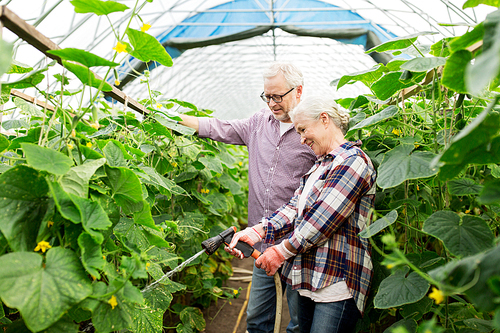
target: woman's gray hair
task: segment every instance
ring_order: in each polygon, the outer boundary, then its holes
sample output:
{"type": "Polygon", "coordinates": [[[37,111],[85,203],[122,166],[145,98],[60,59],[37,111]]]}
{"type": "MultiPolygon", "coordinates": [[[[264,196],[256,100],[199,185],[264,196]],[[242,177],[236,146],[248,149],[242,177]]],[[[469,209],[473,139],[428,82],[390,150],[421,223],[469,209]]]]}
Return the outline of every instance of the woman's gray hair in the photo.
{"type": "Polygon", "coordinates": [[[321,96],[310,96],[303,98],[300,102],[289,114],[292,120],[299,114],[313,120],[319,120],[321,113],[325,112],[333,122],[342,132],[345,136],[349,128],[349,122],[350,116],[346,111],[342,110],[331,96],[319,95],[321,96]]]}
{"type": "Polygon", "coordinates": [[[301,70],[291,63],[283,62],[274,62],[265,70],[263,74],[263,78],[266,79],[272,78],[281,73],[284,75],[286,83],[290,89],[304,84],[304,79],[301,70]]]}

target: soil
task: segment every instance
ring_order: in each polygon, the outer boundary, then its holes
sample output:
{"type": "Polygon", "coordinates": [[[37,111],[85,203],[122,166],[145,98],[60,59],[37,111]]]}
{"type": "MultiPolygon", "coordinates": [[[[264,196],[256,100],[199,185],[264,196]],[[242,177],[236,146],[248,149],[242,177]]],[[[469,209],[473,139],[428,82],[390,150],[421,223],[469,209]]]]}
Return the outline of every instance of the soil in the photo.
{"type": "MultiPolygon", "coordinates": [[[[227,286],[236,289],[241,288],[239,297],[231,300],[220,300],[207,309],[203,311],[206,324],[205,333],[246,333],[246,308],[247,292],[249,283],[231,279],[227,281],[227,286]],[[242,311],[242,318],[237,326],[238,317],[242,311]]],[[[233,267],[242,269],[248,271],[245,273],[235,273],[234,278],[250,276],[253,266],[254,260],[250,258],[242,260],[235,259],[232,261],[233,267]]],[[[280,332],[286,332],[286,327],[290,320],[286,298],[286,292],[283,296],[283,302],[281,326],[280,332]]]]}

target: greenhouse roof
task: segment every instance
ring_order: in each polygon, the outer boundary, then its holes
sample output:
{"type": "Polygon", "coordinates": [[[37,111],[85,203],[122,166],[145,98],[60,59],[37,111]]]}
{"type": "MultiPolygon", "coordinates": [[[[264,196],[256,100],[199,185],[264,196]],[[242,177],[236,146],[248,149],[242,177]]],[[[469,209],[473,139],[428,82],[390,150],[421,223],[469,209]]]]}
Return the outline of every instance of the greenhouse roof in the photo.
{"type": "MultiPolygon", "coordinates": [[[[130,26],[137,29],[145,23],[152,24],[148,33],[157,38],[173,58],[173,67],[167,67],[151,63],[145,64],[129,56],[122,56],[118,70],[119,88],[137,101],[148,96],[148,87],[139,76],[145,68],[151,69],[150,89],[163,93],[161,99],[173,98],[190,102],[201,108],[214,110],[216,116],[227,119],[247,117],[266,105],[257,97],[262,91],[262,71],[272,60],[292,61],[303,70],[305,78],[304,94],[328,93],[338,97],[352,97],[364,91],[365,87],[358,85],[348,85],[338,90],[330,85],[331,81],[345,74],[371,68],[376,62],[387,62],[391,57],[385,54],[375,56],[375,60],[364,52],[372,46],[396,37],[427,31],[435,33],[422,36],[417,40],[423,48],[443,38],[462,34],[470,27],[481,21],[492,8],[483,6],[462,10],[463,0],[423,0],[419,1],[397,0],[238,0],[234,1],[210,0],[189,0],[165,1],[137,1],[141,17],[132,21],[130,26]]],[[[74,7],[68,0],[2,0],[0,5],[4,5],[62,48],[73,47],[87,50],[107,59],[112,59],[117,40],[109,23],[111,22],[116,32],[123,33],[129,23],[130,10],[103,16],[75,13],[74,7]]],[[[4,28],[3,36],[6,41],[15,41],[15,59],[31,66],[47,62],[44,55],[4,28]]],[[[133,9],[136,1],[126,0],[120,2],[133,9]]],[[[98,75],[105,76],[105,71],[97,71],[98,75]]],[[[410,49],[405,57],[413,56],[410,49]]],[[[108,82],[113,83],[115,76],[108,82]]]]}

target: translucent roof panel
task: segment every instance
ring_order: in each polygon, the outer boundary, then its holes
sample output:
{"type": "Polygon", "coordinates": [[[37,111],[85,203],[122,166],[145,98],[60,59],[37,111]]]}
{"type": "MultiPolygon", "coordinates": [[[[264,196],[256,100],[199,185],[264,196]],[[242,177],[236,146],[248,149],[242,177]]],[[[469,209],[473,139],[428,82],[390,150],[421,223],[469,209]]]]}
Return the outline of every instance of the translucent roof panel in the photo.
{"type": "MultiPolygon", "coordinates": [[[[216,116],[229,119],[246,117],[265,105],[259,99],[263,84],[261,72],[273,60],[293,61],[303,70],[305,77],[305,94],[330,93],[337,97],[353,96],[365,91],[363,86],[347,86],[337,91],[328,83],[344,74],[370,68],[375,62],[364,51],[362,38],[347,40],[348,44],[329,38],[299,36],[284,28],[284,24],[303,29],[333,29],[348,28],[352,24],[370,29],[382,40],[424,31],[431,31],[437,34],[419,37],[419,43],[430,44],[444,37],[462,34],[471,26],[481,21],[494,8],[481,5],[473,9],[461,10],[464,0],[286,0],[200,0],[152,1],[121,0],[132,9],[137,4],[142,22],[149,22],[152,26],[148,33],[167,43],[170,37],[186,38],[222,36],[239,31],[268,26],[272,29],[260,35],[227,43],[173,52],[174,66],[169,68],[161,66],[152,71],[151,88],[164,94],[163,98],[175,98],[191,102],[199,107],[214,110],[216,116]],[[234,19],[244,14],[245,19],[234,19]],[[337,18],[331,19],[334,12],[337,18]]],[[[76,14],[69,0],[1,0],[0,4],[7,7],[61,47],[75,47],[87,50],[111,60],[116,39],[106,17],[89,14],[76,14]]],[[[43,54],[20,40],[7,29],[3,29],[3,39],[15,43],[15,59],[35,67],[45,61],[43,54]]],[[[128,95],[137,100],[146,97],[147,87],[138,80],[132,80],[122,88],[128,95]]],[[[131,10],[109,15],[109,20],[121,36],[129,23],[131,10]]],[[[133,66],[133,62],[122,56],[116,59],[125,63],[120,69],[120,76],[130,72],[129,63],[133,66]]],[[[135,17],[130,23],[130,27],[138,29],[143,23],[135,17]]],[[[106,72],[98,71],[102,77],[106,72]]]]}

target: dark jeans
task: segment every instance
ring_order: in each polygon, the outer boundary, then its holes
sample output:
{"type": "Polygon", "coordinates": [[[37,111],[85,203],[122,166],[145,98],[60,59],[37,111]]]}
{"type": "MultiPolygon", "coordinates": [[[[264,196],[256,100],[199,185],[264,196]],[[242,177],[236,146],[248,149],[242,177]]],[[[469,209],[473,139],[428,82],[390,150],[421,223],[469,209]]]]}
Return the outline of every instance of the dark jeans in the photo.
{"type": "Polygon", "coordinates": [[[299,323],[300,333],[350,333],[355,331],[357,321],[361,316],[359,311],[353,299],[352,298],[342,301],[327,303],[323,303],[315,302],[307,297],[299,296],[299,323]]]}

